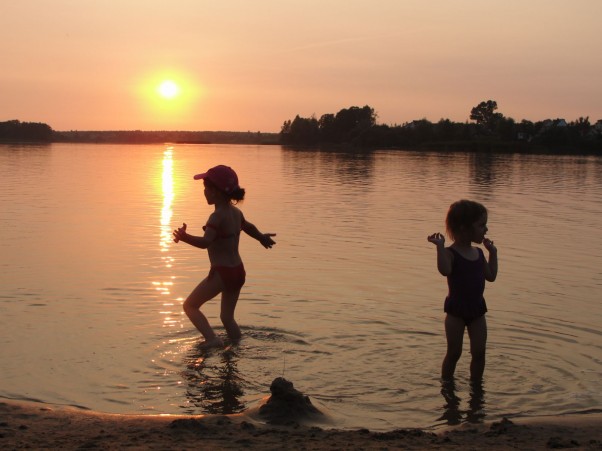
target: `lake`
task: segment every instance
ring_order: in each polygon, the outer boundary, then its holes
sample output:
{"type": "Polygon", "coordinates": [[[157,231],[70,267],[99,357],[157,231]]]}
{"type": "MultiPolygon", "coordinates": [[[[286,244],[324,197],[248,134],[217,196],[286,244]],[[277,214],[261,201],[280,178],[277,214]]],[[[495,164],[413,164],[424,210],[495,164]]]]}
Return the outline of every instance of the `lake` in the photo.
{"type": "MultiPolygon", "coordinates": [[[[185,414],[234,413],[258,405],[275,377],[284,376],[334,419],[335,427],[386,430],[402,427],[440,427],[448,424],[523,416],[599,411],[602,407],[602,159],[591,156],[449,153],[380,150],[358,154],[312,150],[289,150],[276,146],[216,145],[129,145],[53,144],[49,145],[0,145],[0,290],[1,368],[0,397],[70,405],[111,413],[185,414]],[[236,311],[244,339],[229,350],[199,351],[199,334],[181,310],[183,300],[209,270],[206,252],[171,240],[171,231],[185,221],[191,234],[199,233],[212,209],[205,202],[202,183],[192,176],[220,163],[234,167],[247,194],[240,208],[263,232],[276,232],[277,245],[268,251],[248,236],[241,237],[241,252],[248,275],[236,311]],[[446,279],[437,273],[435,248],[425,237],[443,229],[448,205],[463,197],[483,202],[489,210],[489,235],[499,249],[499,278],[486,286],[489,335],[485,376],[481,388],[468,384],[468,337],[456,373],[455,387],[442,387],[439,376],[445,350],[443,301],[447,291],[446,279]]],[[[202,307],[219,334],[225,334],[219,320],[219,301],[213,301],[202,307]]]]}

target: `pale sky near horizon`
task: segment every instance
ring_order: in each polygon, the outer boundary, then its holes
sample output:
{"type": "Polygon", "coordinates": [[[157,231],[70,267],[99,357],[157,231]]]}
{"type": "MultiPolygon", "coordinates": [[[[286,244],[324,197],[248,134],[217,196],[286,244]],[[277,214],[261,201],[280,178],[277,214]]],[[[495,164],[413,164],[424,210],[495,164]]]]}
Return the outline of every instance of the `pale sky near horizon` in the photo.
{"type": "Polygon", "coordinates": [[[174,0],[167,2],[152,0],[0,0],[0,121],[13,120],[48,123],[54,130],[212,130],[279,132],[284,120],[336,112],[345,107],[369,105],[377,111],[379,123],[400,124],[417,119],[467,121],[472,107],[484,100],[496,100],[499,112],[518,121],[563,118],[569,121],[588,116],[592,124],[602,118],[602,0],[363,0],[238,0],[234,1],[174,0]],[[172,80],[180,90],[174,98],[162,98],[156,90],[163,80],[172,80]]]}

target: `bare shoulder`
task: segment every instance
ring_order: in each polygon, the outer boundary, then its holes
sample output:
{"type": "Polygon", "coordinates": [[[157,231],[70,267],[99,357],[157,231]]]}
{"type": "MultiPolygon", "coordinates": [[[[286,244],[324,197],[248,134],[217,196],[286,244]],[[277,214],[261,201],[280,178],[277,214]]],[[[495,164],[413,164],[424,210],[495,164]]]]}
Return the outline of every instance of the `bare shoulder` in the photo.
{"type": "Polygon", "coordinates": [[[217,227],[218,226],[222,223],[224,217],[223,212],[217,211],[213,211],[210,215],[207,221],[207,223],[212,225],[213,226],[217,227]]]}
{"type": "Polygon", "coordinates": [[[236,220],[237,223],[239,223],[243,224],[245,221],[243,212],[237,207],[232,205],[231,207],[233,212],[233,216],[236,220]]]}

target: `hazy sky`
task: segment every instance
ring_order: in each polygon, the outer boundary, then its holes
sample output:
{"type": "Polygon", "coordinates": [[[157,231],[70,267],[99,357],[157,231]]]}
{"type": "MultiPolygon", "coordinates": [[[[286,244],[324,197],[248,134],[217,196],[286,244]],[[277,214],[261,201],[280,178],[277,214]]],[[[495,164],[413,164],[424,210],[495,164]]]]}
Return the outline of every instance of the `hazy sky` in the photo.
{"type": "Polygon", "coordinates": [[[518,121],[589,116],[592,123],[602,117],[602,0],[279,0],[170,0],[0,0],[0,121],[15,119],[46,123],[56,130],[216,130],[277,132],[286,119],[334,113],[345,107],[370,105],[377,111],[379,123],[400,124],[417,119],[467,121],[472,107],[484,100],[497,100],[499,112],[518,121]],[[170,79],[178,85],[179,93],[174,99],[162,98],[157,91],[160,82],[170,79]]]}

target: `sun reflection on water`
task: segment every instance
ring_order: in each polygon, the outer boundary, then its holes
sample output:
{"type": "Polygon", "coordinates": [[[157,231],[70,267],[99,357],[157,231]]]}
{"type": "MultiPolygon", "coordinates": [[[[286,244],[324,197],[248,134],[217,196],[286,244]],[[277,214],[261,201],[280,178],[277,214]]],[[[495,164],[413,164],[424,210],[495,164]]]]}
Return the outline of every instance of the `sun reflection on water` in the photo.
{"type": "MultiPolygon", "coordinates": [[[[172,205],[174,197],[173,176],[173,147],[170,146],[165,149],[162,165],[163,166],[162,179],[163,206],[161,212],[161,227],[160,244],[162,252],[168,252],[171,239],[171,220],[173,212],[172,205]]],[[[166,267],[170,268],[173,260],[171,257],[163,257],[163,259],[166,263],[166,267]]]]}
{"type": "MultiPolygon", "coordinates": [[[[170,269],[173,265],[173,257],[168,254],[172,242],[171,227],[171,221],[173,213],[172,207],[174,196],[173,161],[173,146],[168,146],[163,153],[162,168],[162,190],[163,202],[160,221],[161,226],[160,231],[160,243],[161,259],[166,269],[170,269]]],[[[165,327],[173,327],[179,323],[177,315],[174,311],[175,303],[170,300],[166,300],[163,304],[163,308],[159,313],[164,316],[163,323],[165,327]]],[[[172,274],[167,281],[158,281],[152,282],[155,290],[162,296],[167,296],[171,294],[174,276],[172,274]]]]}

